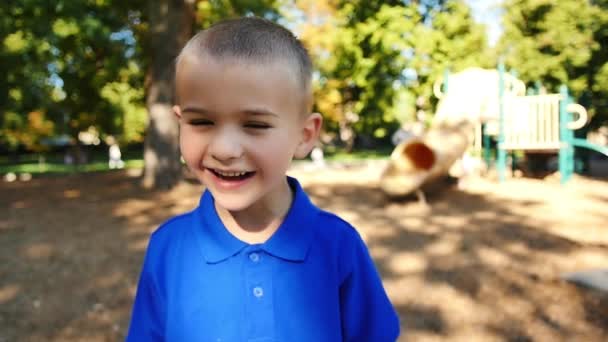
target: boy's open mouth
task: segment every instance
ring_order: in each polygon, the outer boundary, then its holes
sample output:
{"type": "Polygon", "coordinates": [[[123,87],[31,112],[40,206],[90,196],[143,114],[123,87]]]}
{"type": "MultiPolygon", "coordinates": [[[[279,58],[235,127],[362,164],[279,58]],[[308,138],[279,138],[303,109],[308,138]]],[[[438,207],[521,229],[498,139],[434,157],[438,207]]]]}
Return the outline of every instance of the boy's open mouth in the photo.
{"type": "Polygon", "coordinates": [[[243,180],[249,178],[255,174],[255,172],[244,171],[240,172],[230,172],[222,171],[214,169],[209,169],[214,175],[221,179],[231,181],[238,181],[243,180]]]}

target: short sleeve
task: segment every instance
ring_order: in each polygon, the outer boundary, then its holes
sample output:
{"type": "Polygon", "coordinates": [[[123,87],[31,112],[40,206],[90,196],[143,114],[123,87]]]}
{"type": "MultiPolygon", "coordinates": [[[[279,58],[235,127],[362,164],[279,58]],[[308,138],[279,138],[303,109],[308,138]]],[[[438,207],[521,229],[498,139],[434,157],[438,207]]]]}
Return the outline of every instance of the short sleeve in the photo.
{"type": "Polygon", "coordinates": [[[126,341],[128,342],[143,341],[164,341],[164,316],[165,318],[163,301],[159,294],[150,265],[151,254],[149,246],[148,251],[144,261],[143,269],[141,273],[135,298],[129,330],[126,341]]]}
{"type": "Polygon", "coordinates": [[[350,241],[345,261],[350,266],[340,286],[340,302],[342,318],[342,329],[343,341],[354,342],[365,342],[369,341],[380,342],[393,342],[397,340],[400,328],[399,319],[383,287],[381,280],[367,249],[359,234],[354,231],[354,241],[350,241]]]}

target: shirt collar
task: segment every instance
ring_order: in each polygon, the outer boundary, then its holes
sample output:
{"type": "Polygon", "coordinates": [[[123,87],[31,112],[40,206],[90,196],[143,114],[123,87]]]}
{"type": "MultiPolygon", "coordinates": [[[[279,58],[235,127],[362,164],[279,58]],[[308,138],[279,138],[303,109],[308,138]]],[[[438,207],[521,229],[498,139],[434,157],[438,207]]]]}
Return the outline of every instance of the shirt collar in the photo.
{"type": "MultiPolygon", "coordinates": [[[[288,182],[294,193],[294,200],[283,222],[271,238],[260,246],[265,252],[280,258],[292,261],[304,261],[314,237],[314,224],[320,211],[310,200],[299,183],[295,178],[288,177],[288,182]]],[[[205,261],[209,263],[219,263],[238,253],[249,245],[233,236],[225,227],[221,221],[215,209],[213,196],[207,189],[201,197],[199,206],[195,211],[197,221],[203,224],[197,225],[201,233],[197,234],[205,261]]]]}

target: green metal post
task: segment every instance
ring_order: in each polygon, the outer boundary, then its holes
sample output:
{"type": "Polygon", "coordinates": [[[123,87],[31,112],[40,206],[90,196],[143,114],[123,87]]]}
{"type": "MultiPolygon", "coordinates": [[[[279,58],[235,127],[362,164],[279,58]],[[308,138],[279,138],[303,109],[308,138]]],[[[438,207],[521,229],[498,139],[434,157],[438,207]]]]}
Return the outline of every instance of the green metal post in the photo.
{"type": "Polygon", "coordinates": [[[533,95],[540,95],[541,93],[542,84],[541,81],[537,80],[536,80],[534,84],[535,84],[535,94],[533,95]]]}
{"type": "Polygon", "coordinates": [[[482,124],[482,135],[483,157],[486,164],[487,169],[489,170],[491,166],[491,137],[486,132],[486,124],[482,124]]]}
{"type": "Polygon", "coordinates": [[[527,96],[536,95],[535,90],[535,89],[531,87],[527,87],[526,92],[526,94],[527,96]]]}
{"type": "Polygon", "coordinates": [[[504,120],[505,122],[504,113],[504,74],[505,70],[504,63],[500,62],[498,66],[499,76],[499,131],[497,149],[498,158],[497,159],[497,165],[499,182],[505,182],[506,166],[506,152],[503,145],[505,140],[504,133],[504,120]]]}
{"type": "MultiPolygon", "coordinates": [[[[518,72],[514,69],[513,69],[509,72],[510,74],[513,78],[513,79],[517,79],[518,75],[518,72]]],[[[510,89],[511,91],[514,89],[510,89]]]]}
{"type": "MultiPolygon", "coordinates": [[[[574,139],[574,130],[570,129],[565,126],[565,134],[567,146],[568,177],[567,181],[571,179],[572,175],[574,174],[575,166],[575,158],[574,143],[573,145],[574,139]]],[[[572,113],[569,113],[566,109],[566,114],[567,122],[572,122],[572,113]]],[[[570,103],[574,103],[573,98],[568,95],[566,104],[566,108],[570,103]]]]}
{"type": "MultiPolygon", "coordinates": [[[[511,151],[510,156],[511,154],[511,162],[510,166],[511,170],[511,173],[512,175],[517,166],[517,160],[516,151],[511,151]]],[[[511,75],[513,79],[517,79],[518,75],[517,71],[514,69],[513,68],[510,72],[510,76],[511,75]]],[[[512,92],[513,90],[511,87],[510,91],[512,92]]]]}
{"type": "Polygon", "coordinates": [[[574,163],[573,142],[574,138],[572,130],[568,129],[567,124],[571,121],[570,114],[567,110],[567,107],[570,102],[567,86],[563,85],[559,87],[561,96],[560,103],[559,127],[560,135],[559,164],[560,180],[561,184],[565,184],[571,177],[574,169],[574,163]]]}

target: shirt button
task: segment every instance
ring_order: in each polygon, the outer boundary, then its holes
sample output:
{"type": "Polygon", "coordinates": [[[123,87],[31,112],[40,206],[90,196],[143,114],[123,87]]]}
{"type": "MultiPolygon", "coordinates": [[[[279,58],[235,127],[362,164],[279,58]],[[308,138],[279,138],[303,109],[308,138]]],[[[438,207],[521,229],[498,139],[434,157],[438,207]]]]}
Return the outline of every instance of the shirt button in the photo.
{"type": "Polygon", "coordinates": [[[253,288],[253,295],[257,298],[261,298],[263,295],[263,290],[262,288],[258,286],[253,288]]]}
{"type": "Polygon", "coordinates": [[[256,263],[260,260],[260,256],[259,254],[254,252],[249,255],[250,260],[255,263],[256,263]]]}

